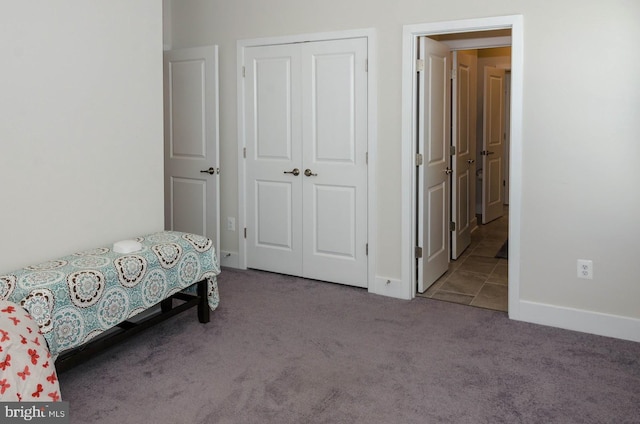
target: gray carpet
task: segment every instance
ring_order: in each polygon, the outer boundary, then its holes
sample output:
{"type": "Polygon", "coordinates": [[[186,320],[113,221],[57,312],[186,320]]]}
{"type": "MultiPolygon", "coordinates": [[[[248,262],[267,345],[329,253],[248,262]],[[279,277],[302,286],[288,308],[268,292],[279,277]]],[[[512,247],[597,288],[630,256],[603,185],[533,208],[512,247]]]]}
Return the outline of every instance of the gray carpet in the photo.
{"type": "Polygon", "coordinates": [[[219,280],[221,303],[209,324],[198,324],[195,310],[185,312],[59,376],[63,398],[70,402],[71,423],[551,423],[640,423],[640,344],[512,321],[503,313],[422,298],[404,301],[368,294],[365,290],[254,271],[224,270],[219,280]]]}

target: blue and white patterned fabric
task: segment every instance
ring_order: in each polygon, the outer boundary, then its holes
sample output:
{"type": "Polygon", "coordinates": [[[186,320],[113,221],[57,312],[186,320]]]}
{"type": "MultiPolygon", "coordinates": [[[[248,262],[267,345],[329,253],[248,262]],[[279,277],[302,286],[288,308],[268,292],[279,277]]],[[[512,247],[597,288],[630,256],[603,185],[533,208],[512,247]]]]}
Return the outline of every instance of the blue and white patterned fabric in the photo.
{"type": "Polygon", "coordinates": [[[220,271],[212,241],[205,237],[187,233],[167,231],[136,238],[143,245],[141,250],[127,254],[116,253],[110,248],[104,247],[81,252],[26,268],[0,277],[0,299],[12,301],[24,307],[38,324],[49,345],[50,352],[54,358],[61,352],[78,346],[127,319],[136,315],[175,293],[185,289],[204,279],[208,281],[208,304],[211,310],[217,309],[219,297],[216,277],[220,271]]]}

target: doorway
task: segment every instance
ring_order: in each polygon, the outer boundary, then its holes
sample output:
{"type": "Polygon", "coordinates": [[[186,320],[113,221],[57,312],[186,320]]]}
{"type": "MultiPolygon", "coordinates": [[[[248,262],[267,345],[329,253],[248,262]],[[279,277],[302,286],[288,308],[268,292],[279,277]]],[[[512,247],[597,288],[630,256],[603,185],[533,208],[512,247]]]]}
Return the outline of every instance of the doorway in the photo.
{"type": "Polygon", "coordinates": [[[522,86],[523,46],[522,15],[508,16],[405,26],[403,33],[403,151],[409,154],[404,155],[403,170],[403,180],[410,189],[403,192],[403,204],[412,219],[403,224],[403,257],[406,261],[406,270],[403,266],[403,280],[408,282],[412,290],[412,297],[416,296],[416,286],[418,270],[423,264],[418,256],[417,233],[417,201],[414,196],[417,191],[416,166],[413,159],[417,150],[416,123],[416,85],[415,81],[417,46],[417,40],[422,36],[442,36],[453,34],[460,38],[458,49],[472,49],[494,47],[495,37],[484,37],[489,32],[499,30],[511,30],[512,61],[511,70],[512,94],[510,136],[511,141],[509,163],[509,211],[507,220],[509,240],[508,285],[509,290],[508,301],[510,318],[515,319],[519,318],[519,274],[521,189],[522,110],[522,86]]]}
{"type": "MultiPolygon", "coordinates": [[[[450,197],[452,227],[450,260],[445,266],[446,272],[434,279],[433,285],[422,291],[418,283],[418,296],[506,312],[508,307],[508,202],[504,192],[508,182],[508,173],[506,167],[508,160],[508,138],[509,102],[508,77],[511,67],[511,46],[507,46],[464,50],[451,50],[450,57],[453,71],[451,79],[451,142],[453,149],[449,165],[452,169],[450,197]],[[486,207],[489,201],[494,203],[492,208],[486,207]],[[482,180],[488,174],[489,181],[482,180]],[[490,217],[486,212],[491,211],[490,217]]],[[[509,43],[511,30],[485,32],[476,34],[484,39],[502,37],[496,44],[509,43]]],[[[445,44],[458,42],[460,34],[431,37],[445,44]]]]}

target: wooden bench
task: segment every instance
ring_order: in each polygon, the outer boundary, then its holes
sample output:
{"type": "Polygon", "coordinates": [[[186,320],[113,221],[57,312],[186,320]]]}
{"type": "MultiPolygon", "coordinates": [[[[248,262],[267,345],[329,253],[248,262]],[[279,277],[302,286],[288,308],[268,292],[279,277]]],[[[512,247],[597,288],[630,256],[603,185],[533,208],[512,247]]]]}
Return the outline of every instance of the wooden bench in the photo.
{"type": "Polygon", "coordinates": [[[38,324],[46,340],[59,373],[82,362],[96,353],[192,307],[197,307],[199,322],[209,322],[210,312],[217,307],[219,300],[216,278],[220,271],[213,244],[209,238],[187,233],[166,231],[135,238],[142,245],[139,251],[117,254],[110,246],[88,250],[19,270],[15,272],[0,276],[0,298],[12,301],[24,307],[38,324]]]}

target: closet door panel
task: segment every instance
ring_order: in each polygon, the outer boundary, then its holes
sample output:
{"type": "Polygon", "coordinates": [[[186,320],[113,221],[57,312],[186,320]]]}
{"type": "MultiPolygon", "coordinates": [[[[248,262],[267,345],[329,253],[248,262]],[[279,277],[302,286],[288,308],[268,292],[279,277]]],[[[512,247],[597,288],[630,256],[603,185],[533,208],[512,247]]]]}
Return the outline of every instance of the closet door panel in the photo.
{"type": "Polygon", "coordinates": [[[301,166],[300,94],[300,78],[299,49],[296,45],[253,47],[247,49],[245,59],[246,84],[245,97],[247,190],[247,267],[295,275],[302,275],[302,178],[292,170],[301,166]]]}
{"type": "Polygon", "coordinates": [[[303,183],[303,220],[303,272],[305,277],[365,287],[367,283],[367,260],[366,255],[367,233],[367,170],[366,157],[367,135],[367,41],[363,38],[309,43],[302,46],[301,61],[302,65],[303,153],[303,166],[311,175],[305,175],[303,183]]]}

